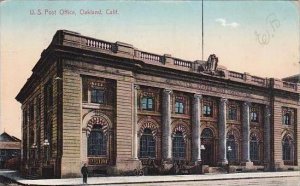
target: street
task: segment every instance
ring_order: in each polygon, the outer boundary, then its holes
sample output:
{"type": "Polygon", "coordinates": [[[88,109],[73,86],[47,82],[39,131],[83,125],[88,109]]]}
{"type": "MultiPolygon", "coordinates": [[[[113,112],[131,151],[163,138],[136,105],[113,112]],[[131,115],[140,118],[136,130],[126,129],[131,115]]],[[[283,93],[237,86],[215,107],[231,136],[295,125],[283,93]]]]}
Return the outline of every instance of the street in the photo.
{"type": "Polygon", "coordinates": [[[223,180],[201,181],[190,181],[180,182],[154,183],[150,184],[152,183],[140,184],[142,183],[134,184],[117,184],[114,186],[120,185],[124,186],[126,185],[135,186],[139,185],[156,186],[183,186],[181,185],[188,186],[239,186],[243,186],[247,185],[252,186],[300,186],[300,176],[298,177],[288,177],[268,178],[263,178],[247,179],[243,179],[223,180]]]}
{"type": "MultiPolygon", "coordinates": [[[[300,171],[287,171],[285,172],[267,172],[245,173],[217,174],[191,175],[174,175],[152,176],[122,176],[100,177],[88,177],[88,184],[93,185],[118,185],[125,186],[123,185],[137,186],[141,185],[158,186],[174,186],[187,186],[185,185],[198,186],[241,186],[245,185],[258,186],[300,186],[300,171]]],[[[7,185],[13,186],[20,185],[82,185],[82,178],[80,177],[75,178],[55,179],[39,179],[35,180],[25,179],[19,176],[19,172],[15,171],[7,170],[2,170],[0,173],[0,186],[7,185]]]]}

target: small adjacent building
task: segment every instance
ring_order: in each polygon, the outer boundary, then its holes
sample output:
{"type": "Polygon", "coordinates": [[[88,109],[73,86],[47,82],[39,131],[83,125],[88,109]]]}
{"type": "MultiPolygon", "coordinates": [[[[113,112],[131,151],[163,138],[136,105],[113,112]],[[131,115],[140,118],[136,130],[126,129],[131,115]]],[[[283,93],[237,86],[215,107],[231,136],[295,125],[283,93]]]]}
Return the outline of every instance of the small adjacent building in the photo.
{"type": "Polygon", "coordinates": [[[12,136],[5,132],[3,132],[0,136],[0,168],[16,168],[16,167],[19,162],[20,157],[21,153],[21,140],[13,136],[12,136]]]}
{"type": "Polygon", "coordinates": [[[168,54],[161,55],[140,50],[129,44],[121,42],[112,43],[65,30],[58,30],[50,45],[42,53],[40,59],[32,70],[32,74],[18,94],[16,98],[22,105],[22,171],[24,175],[34,175],[60,178],[80,176],[80,167],[86,162],[91,174],[125,175],[138,172],[147,168],[157,174],[165,174],[177,168],[186,170],[202,164],[208,171],[210,167],[225,167],[229,164],[231,170],[253,171],[258,170],[292,170],[299,169],[300,155],[300,123],[300,84],[273,78],[258,77],[250,74],[232,71],[220,65],[216,55],[210,55],[207,61],[190,61],[174,57],[168,54]]]}

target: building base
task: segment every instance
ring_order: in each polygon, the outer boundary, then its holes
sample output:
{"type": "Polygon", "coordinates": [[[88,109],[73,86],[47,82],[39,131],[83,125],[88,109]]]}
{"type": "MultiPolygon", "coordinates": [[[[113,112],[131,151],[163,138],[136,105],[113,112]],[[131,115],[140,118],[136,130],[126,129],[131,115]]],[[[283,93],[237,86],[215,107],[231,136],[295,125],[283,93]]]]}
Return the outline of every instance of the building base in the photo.
{"type": "Polygon", "coordinates": [[[138,173],[142,170],[142,164],[140,160],[136,159],[131,159],[129,160],[117,160],[115,166],[112,166],[108,168],[107,173],[109,175],[134,175],[138,173]]]}

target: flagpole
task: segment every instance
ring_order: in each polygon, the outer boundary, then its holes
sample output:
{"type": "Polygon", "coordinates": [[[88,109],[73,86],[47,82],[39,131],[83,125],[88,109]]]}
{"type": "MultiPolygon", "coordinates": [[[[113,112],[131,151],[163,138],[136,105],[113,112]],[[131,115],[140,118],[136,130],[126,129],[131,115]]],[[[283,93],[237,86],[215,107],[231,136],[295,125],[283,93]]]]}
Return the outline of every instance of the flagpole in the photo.
{"type": "Polygon", "coordinates": [[[204,16],[203,9],[203,0],[202,1],[202,62],[204,58],[204,31],[203,24],[204,26],[203,21],[204,23],[203,14],[204,16]]]}

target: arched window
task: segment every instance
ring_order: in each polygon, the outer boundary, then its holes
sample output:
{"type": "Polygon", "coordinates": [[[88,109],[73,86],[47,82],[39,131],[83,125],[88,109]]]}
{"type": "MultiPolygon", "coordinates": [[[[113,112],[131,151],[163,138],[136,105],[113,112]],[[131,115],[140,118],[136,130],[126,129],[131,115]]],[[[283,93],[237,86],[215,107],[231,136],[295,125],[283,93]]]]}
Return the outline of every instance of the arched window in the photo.
{"type": "Polygon", "coordinates": [[[250,159],[253,161],[258,161],[259,159],[259,144],[258,140],[256,136],[251,136],[250,143],[250,159]]]}
{"type": "Polygon", "coordinates": [[[92,129],[89,135],[88,140],[88,155],[91,156],[104,156],[108,153],[106,153],[107,147],[106,148],[107,144],[106,136],[103,134],[102,127],[103,126],[95,124],[92,129]]]}
{"type": "Polygon", "coordinates": [[[227,155],[228,161],[232,162],[236,162],[237,160],[237,145],[235,140],[235,136],[231,134],[230,134],[227,139],[227,146],[226,151],[227,149],[227,155]]]}
{"type": "Polygon", "coordinates": [[[153,137],[153,135],[151,129],[147,128],[145,128],[143,133],[140,139],[140,157],[155,157],[155,141],[153,137]]]}
{"type": "Polygon", "coordinates": [[[203,130],[201,134],[201,137],[204,138],[212,138],[213,137],[213,133],[211,129],[207,128],[203,129],[203,130]]]}
{"type": "Polygon", "coordinates": [[[177,131],[173,137],[173,142],[172,146],[173,154],[173,158],[178,159],[184,159],[185,157],[185,145],[184,138],[182,132],[178,131],[177,131]]]}
{"type": "Polygon", "coordinates": [[[293,146],[293,142],[291,138],[292,137],[286,136],[285,136],[282,141],[282,154],[283,160],[287,160],[288,161],[293,160],[293,150],[294,152],[293,146]]]}

